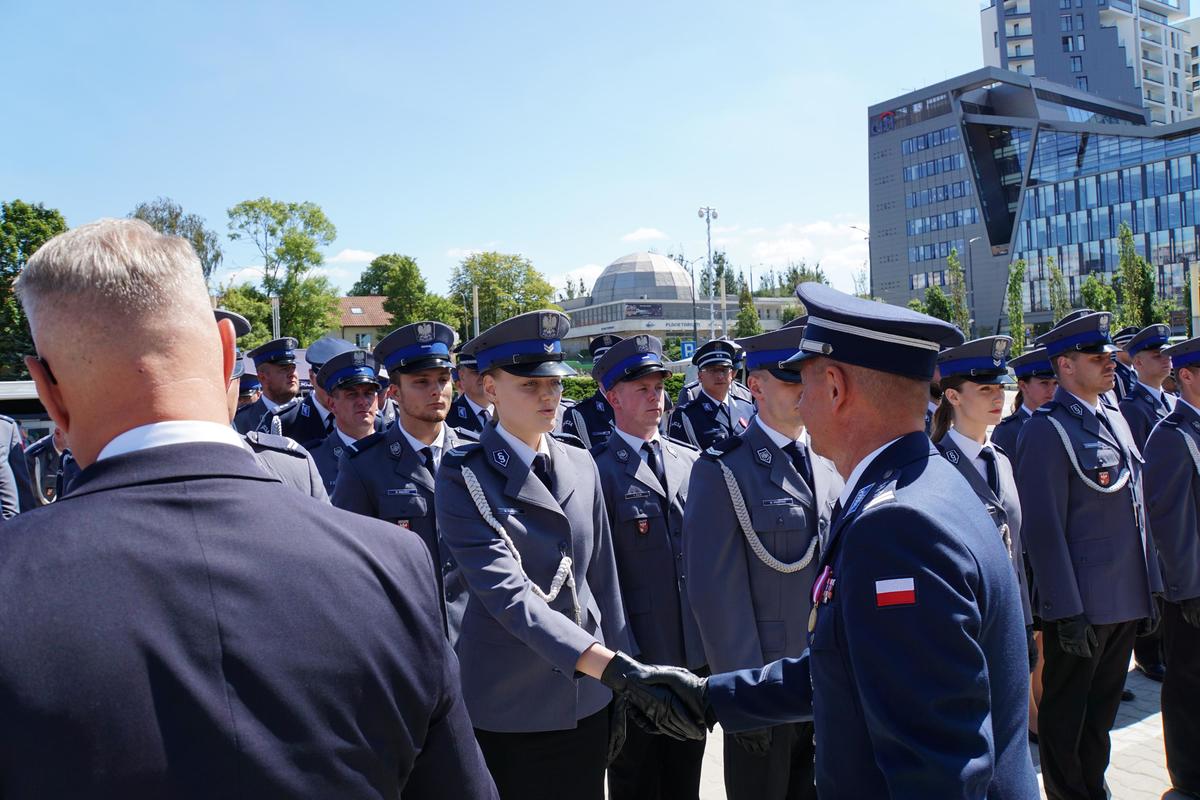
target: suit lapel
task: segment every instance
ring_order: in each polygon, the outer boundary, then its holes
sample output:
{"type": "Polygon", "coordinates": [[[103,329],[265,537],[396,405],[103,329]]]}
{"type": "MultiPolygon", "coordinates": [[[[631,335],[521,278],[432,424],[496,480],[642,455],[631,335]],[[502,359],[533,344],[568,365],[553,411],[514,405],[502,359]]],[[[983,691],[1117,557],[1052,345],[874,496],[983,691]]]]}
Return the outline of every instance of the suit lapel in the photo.
{"type": "Polygon", "coordinates": [[[688,473],[674,445],[670,444],[665,438],[660,438],[660,448],[663,453],[664,469],[667,484],[666,489],[666,498],[669,504],[673,498],[678,496],[684,478],[688,473]]]}
{"type": "Polygon", "coordinates": [[[385,435],[389,451],[389,456],[393,461],[395,473],[422,485],[432,493],[434,490],[434,480],[432,474],[422,462],[420,455],[414,450],[401,431],[398,423],[387,430],[385,435]]]}
{"type": "MultiPolygon", "coordinates": [[[[1109,430],[1107,426],[1102,424],[1092,409],[1086,406],[1070,393],[1060,387],[1056,391],[1055,400],[1080,422],[1085,431],[1091,436],[1099,438],[1120,449],[1124,449],[1121,444],[1109,430]]],[[[1101,399],[1100,404],[1111,424],[1112,420],[1110,412],[1120,416],[1120,411],[1107,406],[1101,399]]]]}
{"type": "Polygon", "coordinates": [[[789,455],[779,448],[759,424],[750,427],[744,435],[748,446],[753,447],[755,462],[768,469],[771,482],[793,497],[810,506],[814,504],[814,495],[796,469],[789,455]]]}
{"type": "Polygon", "coordinates": [[[488,426],[481,436],[480,442],[485,451],[488,464],[505,479],[504,493],[509,496],[564,516],[564,512],[550,492],[532,471],[531,467],[523,462],[499,433],[495,426],[488,426]]]}
{"type": "Polygon", "coordinates": [[[611,446],[617,447],[617,452],[624,452],[626,456],[623,463],[626,475],[632,477],[647,488],[663,497],[667,497],[665,489],[659,485],[657,477],[641,457],[640,452],[632,450],[623,438],[611,446]]]}
{"type": "MultiPolygon", "coordinates": [[[[943,439],[941,444],[937,445],[947,459],[967,481],[976,495],[983,499],[999,504],[1000,500],[977,470],[968,456],[946,439],[943,439]]],[[[997,475],[999,475],[999,467],[997,463],[997,475]]]]}
{"type": "MultiPolygon", "coordinates": [[[[571,467],[571,463],[566,450],[568,446],[547,435],[546,439],[551,455],[551,465],[552,483],[554,487],[554,498],[559,508],[564,509],[566,503],[576,489],[577,477],[571,467]]],[[[544,488],[540,481],[533,475],[533,480],[544,488]]]]}

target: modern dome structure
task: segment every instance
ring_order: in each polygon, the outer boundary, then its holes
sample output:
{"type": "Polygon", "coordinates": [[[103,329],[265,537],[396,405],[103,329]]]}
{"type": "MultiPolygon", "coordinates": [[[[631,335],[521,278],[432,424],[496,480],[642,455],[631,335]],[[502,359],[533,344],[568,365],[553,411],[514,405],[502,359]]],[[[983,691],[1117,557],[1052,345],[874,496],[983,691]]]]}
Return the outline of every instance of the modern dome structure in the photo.
{"type": "Polygon", "coordinates": [[[686,300],[690,302],[692,298],[692,289],[688,272],[675,261],[663,255],[645,252],[637,252],[619,258],[608,265],[596,280],[591,295],[592,304],[598,304],[621,300],[686,300]]]}

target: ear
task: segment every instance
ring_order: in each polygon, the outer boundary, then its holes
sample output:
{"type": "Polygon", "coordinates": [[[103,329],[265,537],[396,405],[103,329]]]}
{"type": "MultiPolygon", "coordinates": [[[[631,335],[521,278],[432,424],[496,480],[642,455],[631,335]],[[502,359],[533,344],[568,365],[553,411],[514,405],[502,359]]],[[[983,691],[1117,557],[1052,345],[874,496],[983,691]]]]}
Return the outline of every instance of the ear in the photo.
{"type": "Polygon", "coordinates": [[[40,400],[49,415],[63,433],[69,437],[70,414],[63,404],[60,388],[51,378],[49,373],[39,359],[34,356],[25,356],[24,361],[34,383],[40,400]]]}
{"type": "Polygon", "coordinates": [[[482,375],[482,388],[490,403],[495,404],[496,398],[496,388],[494,375],[489,374],[482,375]]]}
{"type": "Polygon", "coordinates": [[[231,320],[223,319],[216,322],[222,343],[223,367],[224,383],[229,383],[236,359],[236,334],[231,320]]]}
{"type": "Polygon", "coordinates": [[[847,402],[848,377],[846,371],[835,362],[828,362],[825,368],[826,378],[829,388],[831,402],[834,410],[840,410],[847,402]]]}

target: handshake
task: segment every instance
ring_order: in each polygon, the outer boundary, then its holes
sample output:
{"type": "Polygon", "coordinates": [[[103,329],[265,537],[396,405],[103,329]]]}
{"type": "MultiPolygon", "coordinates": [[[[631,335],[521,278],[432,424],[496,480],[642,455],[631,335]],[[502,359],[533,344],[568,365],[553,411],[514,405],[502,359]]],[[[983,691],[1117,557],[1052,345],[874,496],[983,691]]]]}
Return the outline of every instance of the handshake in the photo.
{"type": "Polygon", "coordinates": [[[611,728],[609,747],[609,763],[619,753],[625,737],[625,715],[629,716],[645,731],[663,734],[679,740],[701,740],[717,721],[707,699],[707,681],[682,668],[642,664],[617,651],[602,673],[601,682],[614,692],[614,717],[611,728]]]}

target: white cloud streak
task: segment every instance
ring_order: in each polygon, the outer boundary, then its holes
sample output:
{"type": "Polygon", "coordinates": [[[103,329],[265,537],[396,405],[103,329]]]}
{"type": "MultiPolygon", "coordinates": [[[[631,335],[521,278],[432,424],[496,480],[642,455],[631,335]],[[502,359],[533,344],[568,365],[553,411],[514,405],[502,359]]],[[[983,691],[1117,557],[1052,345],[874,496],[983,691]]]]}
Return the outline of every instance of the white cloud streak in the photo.
{"type": "Polygon", "coordinates": [[[641,242],[663,240],[669,239],[669,236],[659,229],[647,227],[641,227],[621,237],[621,240],[625,242],[641,242]]]}
{"type": "Polygon", "coordinates": [[[342,250],[330,258],[326,259],[326,263],[333,264],[366,264],[377,258],[379,254],[370,251],[348,248],[342,250]]]}

